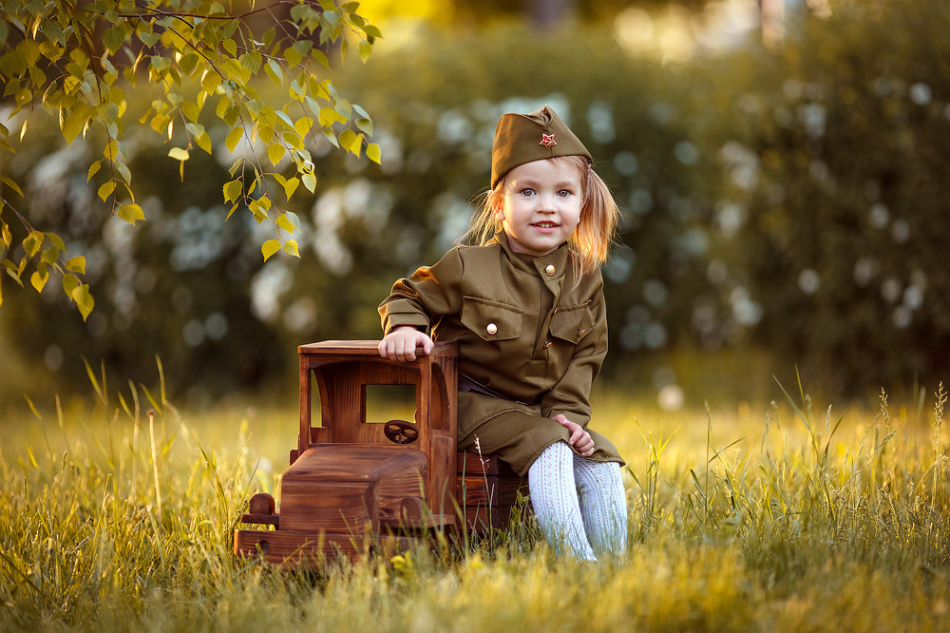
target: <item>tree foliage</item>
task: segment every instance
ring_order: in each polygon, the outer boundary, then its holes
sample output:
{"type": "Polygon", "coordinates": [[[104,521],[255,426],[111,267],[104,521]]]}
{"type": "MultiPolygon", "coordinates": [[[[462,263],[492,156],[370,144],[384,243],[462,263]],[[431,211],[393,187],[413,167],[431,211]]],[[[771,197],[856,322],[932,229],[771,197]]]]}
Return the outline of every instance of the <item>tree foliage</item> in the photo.
{"type": "MultiPolygon", "coordinates": [[[[364,62],[381,32],[357,13],[357,1],[338,5],[331,0],[279,0],[265,4],[206,0],[96,1],[1,0],[3,19],[0,23],[0,75],[4,99],[16,103],[7,123],[24,114],[19,131],[0,122],[0,157],[13,155],[31,128],[55,120],[67,144],[85,136],[97,138],[102,154],[88,166],[87,179],[95,182],[106,211],[132,225],[146,217],[137,200],[129,163],[135,148],[129,137],[143,128],[167,139],[169,158],[178,162],[180,178],[195,151],[211,153],[217,141],[235,157],[222,194],[232,213],[247,208],[259,224],[274,222],[272,230],[260,249],[265,260],[281,250],[297,257],[299,220],[286,206],[300,186],[313,193],[318,178],[309,149],[319,135],[344,152],[380,161],[379,145],[367,142],[374,126],[368,112],[340,95],[326,76],[332,52],[344,59],[353,45],[364,62]],[[143,117],[128,121],[129,99],[142,90],[152,98],[143,117]],[[263,99],[258,84],[264,77],[287,90],[283,100],[263,99]],[[206,124],[212,115],[229,130],[223,139],[213,139],[206,124]],[[276,168],[288,157],[294,168],[289,174],[276,168]]],[[[86,319],[95,306],[89,284],[83,282],[86,261],[82,256],[70,257],[63,239],[56,232],[33,226],[18,202],[24,197],[20,184],[4,173],[0,190],[0,259],[7,275],[23,287],[25,276],[39,293],[54,273],[61,275],[63,289],[86,319]],[[26,236],[15,241],[13,222],[23,227],[26,236]]]]}

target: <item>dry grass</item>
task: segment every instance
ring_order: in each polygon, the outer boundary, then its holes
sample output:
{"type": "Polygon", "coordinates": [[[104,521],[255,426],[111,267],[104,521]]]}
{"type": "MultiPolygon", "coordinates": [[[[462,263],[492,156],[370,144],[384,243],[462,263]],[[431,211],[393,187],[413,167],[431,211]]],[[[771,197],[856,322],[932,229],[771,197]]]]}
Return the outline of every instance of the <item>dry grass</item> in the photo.
{"type": "Polygon", "coordinates": [[[224,411],[198,416],[177,412],[157,394],[126,390],[121,400],[99,388],[95,405],[49,406],[0,423],[0,469],[5,487],[0,502],[0,631],[150,630],[279,631],[305,627],[317,631],[615,631],[924,631],[950,628],[948,508],[950,501],[942,391],[909,407],[889,405],[883,397],[877,411],[813,407],[797,390],[773,406],[663,413],[625,400],[620,393],[602,393],[597,400],[597,424],[627,456],[631,540],[627,559],[593,566],[554,558],[525,523],[461,551],[445,546],[411,552],[395,560],[374,559],[313,574],[281,574],[233,559],[230,553],[233,528],[248,494],[261,488],[273,491],[295,439],[296,414],[293,410],[224,411]]]}

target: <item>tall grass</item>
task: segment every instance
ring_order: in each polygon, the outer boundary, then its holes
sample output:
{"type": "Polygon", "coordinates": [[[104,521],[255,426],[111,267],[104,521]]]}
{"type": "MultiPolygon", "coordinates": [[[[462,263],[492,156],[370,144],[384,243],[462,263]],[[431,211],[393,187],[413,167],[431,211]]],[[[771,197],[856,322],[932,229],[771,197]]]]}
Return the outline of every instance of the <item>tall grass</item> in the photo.
{"type": "Polygon", "coordinates": [[[597,427],[615,441],[627,459],[631,543],[626,558],[593,565],[553,557],[528,521],[516,521],[512,529],[454,548],[444,539],[394,558],[341,562],[317,573],[279,573],[231,556],[232,533],[248,496],[260,488],[274,492],[295,431],[295,412],[234,410],[201,415],[178,412],[161,392],[130,384],[116,392],[90,370],[94,403],[24,407],[24,418],[0,422],[0,631],[170,630],[271,631],[305,628],[317,631],[565,631],[582,630],[715,631],[946,630],[950,625],[950,539],[950,486],[943,426],[945,389],[905,406],[893,406],[882,393],[877,411],[818,408],[799,386],[757,413],[711,409],[660,414],[608,391],[599,397],[597,427]]]}

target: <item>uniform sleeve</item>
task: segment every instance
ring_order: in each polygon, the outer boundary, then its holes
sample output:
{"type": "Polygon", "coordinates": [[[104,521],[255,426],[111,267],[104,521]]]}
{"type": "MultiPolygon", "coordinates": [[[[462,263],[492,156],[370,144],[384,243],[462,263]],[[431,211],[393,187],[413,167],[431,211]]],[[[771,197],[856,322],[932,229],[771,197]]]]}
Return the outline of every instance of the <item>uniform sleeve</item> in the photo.
{"type": "Polygon", "coordinates": [[[567,370],[553,388],[543,396],[541,403],[542,415],[549,418],[562,413],[570,420],[586,427],[591,417],[591,408],[589,402],[591,387],[599,372],[607,351],[607,332],[606,309],[602,288],[602,282],[599,278],[597,291],[591,302],[590,310],[595,324],[590,332],[581,338],[578,342],[567,370]]]}
{"type": "Polygon", "coordinates": [[[459,249],[455,248],[448,252],[439,262],[432,266],[421,267],[414,272],[411,277],[398,280],[394,285],[390,294],[380,305],[378,309],[384,334],[389,334],[394,328],[407,325],[426,330],[439,321],[443,316],[458,313],[461,309],[461,284],[463,273],[463,263],[459,249]]]}

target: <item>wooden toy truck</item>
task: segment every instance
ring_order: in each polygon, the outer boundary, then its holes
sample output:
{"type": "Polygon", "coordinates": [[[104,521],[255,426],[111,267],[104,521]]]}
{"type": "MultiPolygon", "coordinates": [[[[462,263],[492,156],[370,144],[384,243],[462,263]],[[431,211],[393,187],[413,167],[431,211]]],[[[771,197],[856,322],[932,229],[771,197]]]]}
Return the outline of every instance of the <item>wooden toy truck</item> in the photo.
{"type": "Polygon", "coordinates": [[[430,538],[433,530],[481,530],[506,526],[522,481],[509,466],[495,457],[456,453],[457,360],[455,343],[437,343],[432,353],[409,364],[380,358],[376,341],[327,341],[300,346],[300,422],[297,447],[290,452],[290,466],[281,478],[279,515],[272,496],[263,492],[253,496],[242,523],[266,526],[262,529],[236,529],[234,554],[264,557],[269,563],[287,567],[317,564],[340,553],[352,557],[379,550],[396,554],[418,540],[430,538]],[[367,388],[377,385],[405,385],[415,388],[415,421],[391,420],[382,424],[367,420],[367,388]],[[318,388],[321,426],[313,427],[311,417],[314,378],[318,388]]]}

